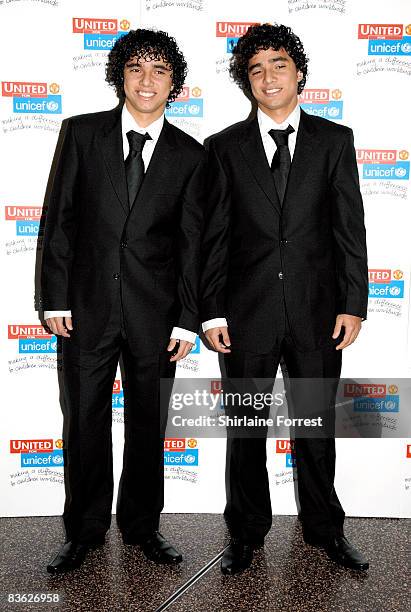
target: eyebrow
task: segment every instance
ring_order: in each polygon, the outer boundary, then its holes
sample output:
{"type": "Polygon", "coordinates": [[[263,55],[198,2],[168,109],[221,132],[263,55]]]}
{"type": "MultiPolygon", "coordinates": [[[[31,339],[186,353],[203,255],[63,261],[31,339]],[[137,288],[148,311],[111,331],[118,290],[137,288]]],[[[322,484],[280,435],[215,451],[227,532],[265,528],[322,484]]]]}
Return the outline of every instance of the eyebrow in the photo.
{"type": "MultiPolygon", "coordinates": [[[[165,64],[154,64],[153,67],[157,69],[162,69],[171,72],[171,68],[170,68],[165,64]]],[[[129,62],[131,63],[126,63],[126,67],[134,67],[142,65],[138,62],[134,60],[135,61],[129,62]]]]}
{"type": "MultiPolygon", "coordinates": [[[[271,63],[282,62],[288,62],[289,60],[287,57],[283,56],[277,56],[277,57],[269,59],[268,61],[271,63]]],[[[262,66],[262,62],[258,62],[249,67],[248,70],[249,72],[256,68],[256,67],[260,67],[262,66]]]]}

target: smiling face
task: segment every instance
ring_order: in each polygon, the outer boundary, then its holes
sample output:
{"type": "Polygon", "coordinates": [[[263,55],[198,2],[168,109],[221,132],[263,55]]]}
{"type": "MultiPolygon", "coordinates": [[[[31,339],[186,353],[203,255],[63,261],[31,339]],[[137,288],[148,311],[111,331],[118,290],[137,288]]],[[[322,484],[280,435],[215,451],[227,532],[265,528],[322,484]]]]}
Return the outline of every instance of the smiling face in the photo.
{"type": "Polygon", "coordinates": [[[136,57],[130,59],[126,64],[124,68],[124,90],[126,99],[125,103],[129,111],[133,116],[141,127],[145,127],[160,117],[163,113],[165,109],[169,95],[173,85],[171,68],[166,62],[160,59],[147,60],[143,58],[137,59],[136,57]]]}
{"type": "Polygon", "coordinates": [[[261,50],[250,59],[248,65],[248,75],[252,93],[257,102],[260,109],[280,124],[293,110],[298,103],[297,92],[298,83],[303,77],[302,72],[298,71],[293,60],[284,49],[275,50],[271,48],[265,50],[261,50]]]}

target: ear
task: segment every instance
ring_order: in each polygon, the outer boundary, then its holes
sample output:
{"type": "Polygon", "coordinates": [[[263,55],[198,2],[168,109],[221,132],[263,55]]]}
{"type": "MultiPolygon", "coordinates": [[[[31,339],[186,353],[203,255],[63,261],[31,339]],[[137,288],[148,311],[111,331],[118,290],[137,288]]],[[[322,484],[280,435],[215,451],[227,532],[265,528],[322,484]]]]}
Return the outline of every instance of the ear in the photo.
{"type": "Polygon", "coordinates": [[[301,71],[297,71],[297,81],[300,82],[303,78],[303,73],[301,71]]]}

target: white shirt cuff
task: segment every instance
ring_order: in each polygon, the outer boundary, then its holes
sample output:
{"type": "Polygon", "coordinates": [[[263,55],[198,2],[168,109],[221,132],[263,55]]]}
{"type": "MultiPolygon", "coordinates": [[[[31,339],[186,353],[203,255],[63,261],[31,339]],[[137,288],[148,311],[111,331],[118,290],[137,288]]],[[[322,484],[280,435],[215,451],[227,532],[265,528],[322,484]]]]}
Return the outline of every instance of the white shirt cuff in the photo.
{"type": "Polygon", "coordinates": [[[182,328],[176,327],[173,328],[173,329],[170,337],[173,339],[185,341],[195,344],[197,335],[196,333],[182,328]]]}
{"type": "Polygon", "coordinates": [[[210,329],[217,327],[228,327],[227,320],[224,318],[215,318],[213,319],[212,319],[202,323],[202,328],[204,333],[205,332],[210,329]]]}
{"type": "Polygon", "coordinates": [[[67,317],[71,318],[72,316],[71,312],[72,311],[69,310],[65,311],[44,311],[44,319],[46,319],[56,317],[67,317]]]}

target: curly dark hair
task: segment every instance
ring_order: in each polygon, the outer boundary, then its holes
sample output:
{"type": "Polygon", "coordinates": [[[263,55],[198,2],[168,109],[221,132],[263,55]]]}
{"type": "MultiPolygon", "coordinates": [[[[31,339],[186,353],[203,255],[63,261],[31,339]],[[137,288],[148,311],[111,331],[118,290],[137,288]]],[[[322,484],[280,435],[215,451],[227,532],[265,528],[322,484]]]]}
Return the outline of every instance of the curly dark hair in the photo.
{"type": "Polygon", "coordinates": [[[184,57],[177,44],[176,40],[165,32],[148,29],[136,29],[129,32],[118,39],[109,53],[106,68],[106,82],[115,88],[118,98],[123,101],[125,97],[124,88],[124,66],[131,58],[143,59],[148,61],[161,59],[171,68],[173,85],[168,98],[167,106],[176,99],[182,90],[187,73],[187,64],[184,57]]]}
{"type": "Polygon", "coordinates": [[[302,73],[303,77],[298,84],[297,94],[300,94],[303,90],[306,82],[308,57],[306,55],[300,38],[288,27],[284,25],[270,24],[266,23],[261,25],[251,26],[244,35],[240,37],[233,50],[233,54],[230,63],[229,73],[237,85],[246,93],[251,93],[251,88],[248,73],[248,64],[250,59],[261,50],[266,50],[270,48],[278,50],[282,47],[293,60],[298,71],[302,73]]]}

